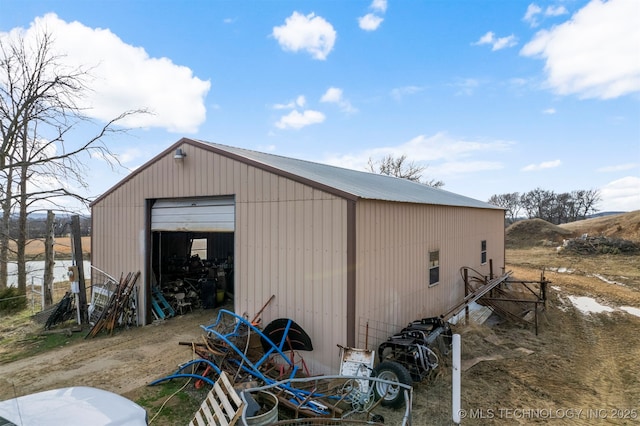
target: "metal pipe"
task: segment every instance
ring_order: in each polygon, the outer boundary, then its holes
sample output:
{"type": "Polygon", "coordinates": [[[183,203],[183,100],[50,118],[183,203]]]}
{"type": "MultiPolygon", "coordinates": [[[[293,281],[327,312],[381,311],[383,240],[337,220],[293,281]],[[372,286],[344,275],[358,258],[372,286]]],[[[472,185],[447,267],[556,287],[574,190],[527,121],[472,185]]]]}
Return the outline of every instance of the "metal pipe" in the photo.
{"type": "Polygon", "coordinates": [[[460,396],[461,380],[460,376],[461,372],[461,336],[458,334],[453,334],[452,339],[452,419],[455,424],[460,424],[461,420],[461,403],[460,396]]]}

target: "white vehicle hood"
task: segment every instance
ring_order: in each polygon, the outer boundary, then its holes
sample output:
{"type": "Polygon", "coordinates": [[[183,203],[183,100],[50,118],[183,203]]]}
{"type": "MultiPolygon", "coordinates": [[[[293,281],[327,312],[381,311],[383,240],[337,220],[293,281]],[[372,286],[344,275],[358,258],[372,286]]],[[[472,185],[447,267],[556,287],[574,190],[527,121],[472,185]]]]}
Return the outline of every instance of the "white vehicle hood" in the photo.
{"type": "MultiPolygon", "coordinates": [[[[59,426],[84,426],[88,425],[97,426],[147,426],[146,410],[135,403],[121,396],[111,392],[91,387],[69,387],[41,392],[0,402],[0,417],[10,421],[19,426],[34,426],[38,425],[59,426]]],[[[0,425],[3,424],[0,418],[0,425]]]]}

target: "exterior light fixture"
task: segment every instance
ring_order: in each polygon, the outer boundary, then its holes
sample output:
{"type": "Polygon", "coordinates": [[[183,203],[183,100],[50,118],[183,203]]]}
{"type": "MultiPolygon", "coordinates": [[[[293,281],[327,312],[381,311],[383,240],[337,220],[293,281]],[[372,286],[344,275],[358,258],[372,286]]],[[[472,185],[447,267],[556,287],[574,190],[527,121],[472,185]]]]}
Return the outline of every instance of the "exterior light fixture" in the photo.
{"type": "Polygon", "coordinates": [[[174,159],[177,161],[181,161],[186,157],[186,153],[181,149],[183,148],[177,148],[174,155],[174,159]]]}

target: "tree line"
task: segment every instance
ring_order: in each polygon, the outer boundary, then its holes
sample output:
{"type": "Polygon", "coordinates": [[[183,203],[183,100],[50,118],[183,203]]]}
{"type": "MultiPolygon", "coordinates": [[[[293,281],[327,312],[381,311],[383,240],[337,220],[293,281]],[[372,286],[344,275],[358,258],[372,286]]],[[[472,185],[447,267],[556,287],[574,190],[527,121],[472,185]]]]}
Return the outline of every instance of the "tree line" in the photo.
{"type": "MultiPolygon", "coordinates": [[[[51,231],[48,226],[47,222],[47,218],[41,215],[29,215],[27,221],[26,236],[27,240],[38,239],[44,239],[49,235],[51,231]]],[[[70,226],[71,216],[64,214],[55,215],[53,222],[53,236],[56,238],[65,237],[70,234],[70,226]]],[[[9,239],[15,241],[21,232],[19,226],[19,220],[15,217],[10,219],[8,229],[9,239]]],[[[80,216],[79,219],[81,236],[91,236],[91,220],[90,216],[80,216]]]]}
{"type": "Polygon", "coordinates": [[[505,209],[505,219],[508,224],[513,223],[524,215],[529,219],[538,218],[554,224],[561,224],[585,219],[598,211],[597,205],[601,198],[599,190],[578,190],[562,193],[537,188],[528,192],[521,194],[517,192],[493,195],[488,199],[489,203],[505,209]]]}

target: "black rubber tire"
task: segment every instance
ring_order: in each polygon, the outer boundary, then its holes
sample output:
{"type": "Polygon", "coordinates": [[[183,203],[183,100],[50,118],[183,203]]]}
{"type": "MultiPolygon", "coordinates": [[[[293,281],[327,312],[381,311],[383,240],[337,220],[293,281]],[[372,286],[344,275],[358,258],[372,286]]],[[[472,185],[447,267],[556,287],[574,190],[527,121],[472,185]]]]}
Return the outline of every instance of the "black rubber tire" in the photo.
{"type": "MultiPolygon", "coordinates": [[[[384,361],[374,368],[373,372],[373,376],[378,378],[397,382],[411,386],[412,380],[410,373],[405,367],[398,363],[393,361],[384,361]]],[[[386,407],[397,408],[401,407],[405,402],[404,391],[398,386],[389,385],[379,382],[373,382],[374,391],[377,399],[382,399],[381,405],[386,407]]]]}

